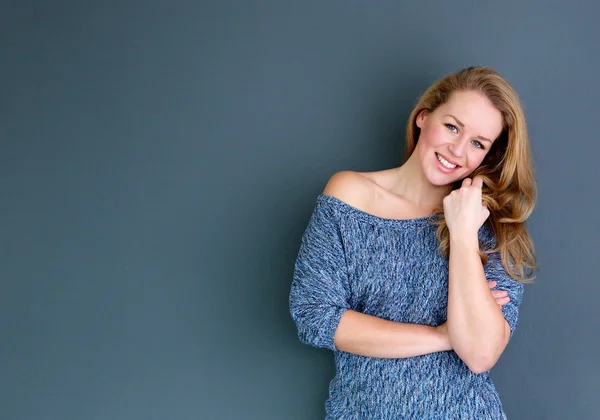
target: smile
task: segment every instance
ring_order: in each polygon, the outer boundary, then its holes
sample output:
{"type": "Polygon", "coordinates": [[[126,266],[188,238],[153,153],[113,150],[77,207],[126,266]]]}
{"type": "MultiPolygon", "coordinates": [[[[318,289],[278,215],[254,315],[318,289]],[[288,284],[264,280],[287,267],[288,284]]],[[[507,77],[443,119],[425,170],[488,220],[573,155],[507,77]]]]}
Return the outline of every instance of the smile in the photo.
{"type": "Polygon", "coordinates": [[[436,156],[439,162],[446,168],[450,169],[454,169],[458,167],[460,165],[453,164],[449,162],[440,155],[437,153],[436,152],[436,156]]]}

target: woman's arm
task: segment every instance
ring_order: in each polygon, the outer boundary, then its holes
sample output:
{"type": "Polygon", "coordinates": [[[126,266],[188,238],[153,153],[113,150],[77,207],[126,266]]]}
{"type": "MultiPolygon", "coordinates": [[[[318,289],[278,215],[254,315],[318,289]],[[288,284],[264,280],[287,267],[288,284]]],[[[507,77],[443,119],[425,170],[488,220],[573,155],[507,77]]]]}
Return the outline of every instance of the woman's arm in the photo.
{"type": "Polygon", "coordinates": [[[449,339],[445,325],[439,327],[395,322],[351,310],[346,310],[341,318],[334,337],[334,346],[339,350],[359,355],[383,358],[403,358],[427,354],[435,352],[451,350],[449,339]]]}
{"type": "Polygon", "coordinates": [[[448,336],[444,327],[436,328],[431,326],[399,323],[354,311],[350,304],[350,288],[343,242],[339,224],[339,215],[336,208],[331,203],[319,202],[315,208],[303,235],[295,265],[289,300],[291,315],[296,324],[300,340],[315,347],[328,348],[371,357],[394,358],[415,356],[450,349],[448,336]]]}
{"type": "MultiPolygon", "coordinates": [[[[478,231],[490,214],[489,210],[482,204],[482,189],[483,181],[480,176],[473,179],[465,178],[460,189],[452,191],[443,201],[446,220],[450,235],[448,302],[447,324],[450,341],[453,349],[474,373],[482,373],[492,368],[504,350],[516,325],[516,308],[520,302],[520,293],[517,293],[517,299],[507,311],[499,309],[487,284],[485,271],[479,256],[479,244],[478,231]]],[[[500,280],[504,283],[505,274],[500,280]]]]}
{"type": "MultiPolygon", "coordinates": [[[[448,351],[453,349],[450,343],[447,323],[434,327],[424,325],[395,322],[347,309],[342,316],[334,337],[334,344],[337,349],[348,352],[365,356],[387,358],[403,358],[417,356],[442,351],[448,351]]],[[[510,299],[507,292],[502,290],[496,290],[491,293],[497,306],[500,307],[509,303],[510,299]]],[[[489,281],[487,286],[492,288],[497,285],[496,281],[489,281]]]]}
{"type": "Polygon", "coordinates": [[[448,330],[451,344],[454,350],[474,373],[481,373],[491,369],[498,359],[507,345],[510,334],[510,329],[488,286],[479,254],[478,238],[451,237],[449,265],[448,314],[448,330]]]}

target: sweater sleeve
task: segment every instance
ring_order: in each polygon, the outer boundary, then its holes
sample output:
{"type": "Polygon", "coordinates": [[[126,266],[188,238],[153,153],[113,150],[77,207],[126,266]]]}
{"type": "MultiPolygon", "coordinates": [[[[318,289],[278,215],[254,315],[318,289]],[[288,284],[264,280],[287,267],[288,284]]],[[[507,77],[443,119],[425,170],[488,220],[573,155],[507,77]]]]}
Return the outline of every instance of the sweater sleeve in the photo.
{"type": "Polygon", "coordinates": [[[295,264],[289,299],[290,313],[296,325],[300,341],[313,346],[335,350],[334,335],[343,313],[349,308],[349,296],[348,273],[343,243],[340,228],[340,220],[334,204],[318,200],[303,235],[295,264]]]}
{"type": "Polygon", "coordinates": [[[509,303],[502,306],[502,311],[504,316],[510,327],[510,337],[511,339],[518,323],[519,307],[522,301],[524,288],[523,284],[515,280],[507,273],[502,264],[501,259],[500,252],[496,252],[488,255],[488,262],[484,268],[485,277],[488,281],[497,280],[497,285],[492,290],[502,290],[507,291],[510,299],[509,303]]]}

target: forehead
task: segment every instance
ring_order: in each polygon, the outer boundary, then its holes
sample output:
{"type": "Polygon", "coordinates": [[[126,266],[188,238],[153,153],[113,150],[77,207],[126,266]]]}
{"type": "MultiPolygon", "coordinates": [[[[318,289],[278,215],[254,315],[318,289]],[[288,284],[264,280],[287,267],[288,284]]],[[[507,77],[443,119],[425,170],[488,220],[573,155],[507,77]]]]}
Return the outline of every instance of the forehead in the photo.
{"type": "Polygon", "coordinates": [[[435,111],[441,116],[448,114],[455,116],[461,123],[465,124],[465,129],[469,131],[475,136],[480,135],[493,140],[499,136],[502,130],[502,114],[496,109],[488,98],[482,93],[471,91],[458,91],[452,93],[448,101],[438,107],[435,111]]]}

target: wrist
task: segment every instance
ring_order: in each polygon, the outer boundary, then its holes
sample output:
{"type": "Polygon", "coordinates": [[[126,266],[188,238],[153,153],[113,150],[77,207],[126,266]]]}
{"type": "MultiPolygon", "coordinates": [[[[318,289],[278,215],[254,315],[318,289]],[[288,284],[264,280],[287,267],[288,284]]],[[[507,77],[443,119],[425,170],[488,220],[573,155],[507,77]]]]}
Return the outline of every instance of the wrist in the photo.
{"type": "Polygon", "coordinates": [[[452,350],[452,345],[451,345],[448,333],[447,324],[445,323],[439,326],[435,327],[434,326],[435,330],[441,351],[447,351],[452,350]]]}
{"type": "Polygon", "coordinates": [[[450,246],[457,246],[462,248],[473,249],[477,251],[479,250],[479,239],[477,233],[452,233],[451,231],[449,236],[450,242],[450,246]]]}

